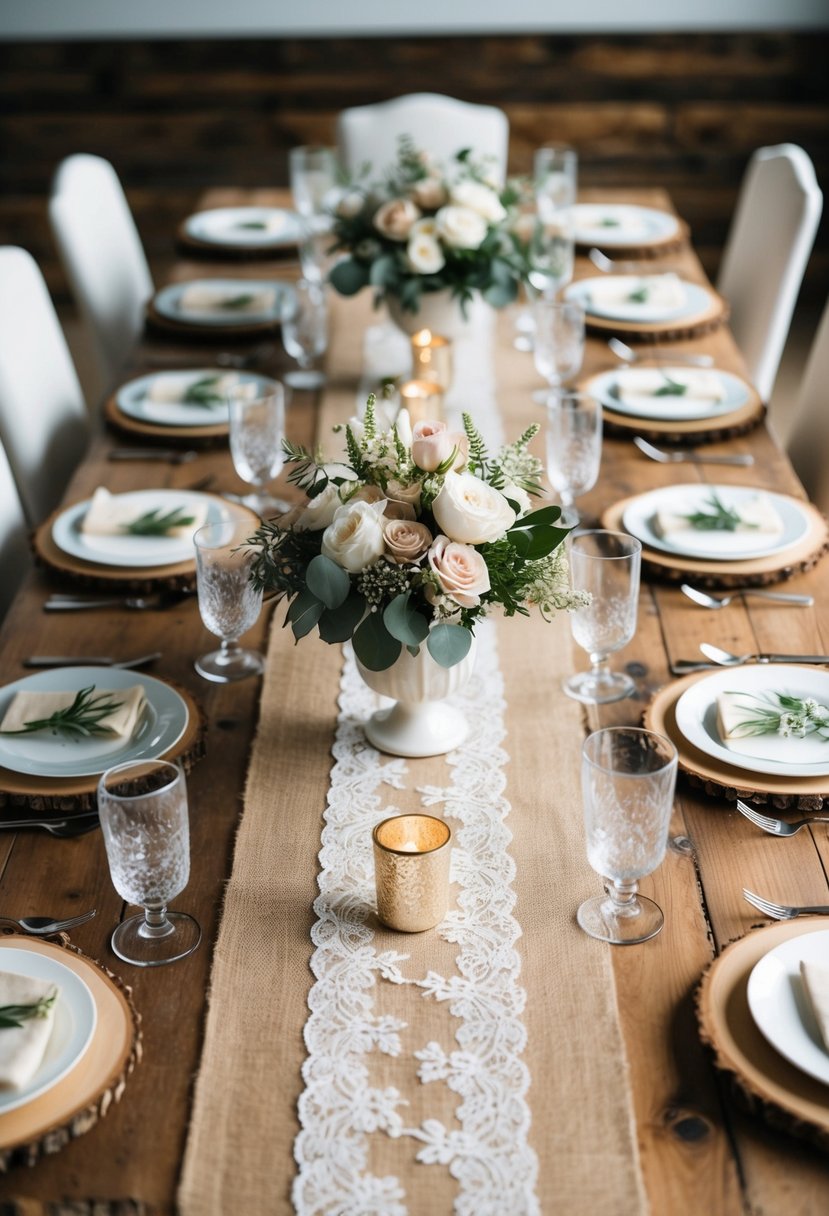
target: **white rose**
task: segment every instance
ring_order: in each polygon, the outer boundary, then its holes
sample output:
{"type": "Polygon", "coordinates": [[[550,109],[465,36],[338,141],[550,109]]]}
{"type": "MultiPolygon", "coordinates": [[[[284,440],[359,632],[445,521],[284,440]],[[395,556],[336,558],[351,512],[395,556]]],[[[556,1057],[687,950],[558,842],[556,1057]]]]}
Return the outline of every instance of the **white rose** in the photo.
{"type": "Polygon", "coordinates": [[[532,502],[528,493],[522,488],[510,482],[505,485],[501,492],[507,499],[518,504],[520,509],[518,514],[522,516],[530,512],[532,508],[532,502]]]}
{"type": "Polygon", "coordinates": [[[429,217],[418,220],[412,227],[410,231],[409,240],[413,239],[415,236],[424,235],[437,238],[438,232],[437,225],[435,217],[429,217]]]}
{"type": "Polygon", "coordinates": [[[411,188],[410,193],[413,200],[419,207],[425,210],[435,211],[447,202],[447,191],[440,178],[429,176],[415,183],[411,188]]]}
{"type": "Polygon", "coordinates": [[[324,530],[320,552],[351,573],[357,573],[376,560],[383,554],[385,546],[383,528],[383,503],[371,504],[359,500],[340,507],[335,513],[333,522],[324,530]]]}
{"type": "Polygon", "coordinates": [[[502,536],[515,521],[516,516],[503,494],[470,473],[457,473],[449,471],[445,477],[443,485],[432,506],[433,515],[444,533],[452,540],[473,545],[496,540],[502,536]]]}
{"type": "Polygon", "coordinates": [[[349,191],[340,198],[336,206],[336,214],[343,218],[354,218],[360,214],[365,204],[365,199],[363,195],[357,191],[349,191]]]}
{"type": "Polygon", "coordinates": [[[433,237],[422,234],[413,237],[409,242],[407,248],[407,260],[410,267],[416,274],[435,274],[445,266],[445,257],[437,240],[433,237]]]}
{"type": "Polygon", "coordinates": [[[437,230],[442,240],[452,248],[475,249],[479,248],[487,233],[487,224],[481,215],[471,209],[455,205],[451,205],[441,208],[436,215],[437,230]]]}
{"type": "Polygon", "coordinates": [[[294,531],[318,531],[326,528],[332,523],[336,510],[342,505],[337,486],[329,482],[323,491],[314,498],[310,500],[294,524],[294,531]]]}
{"type": "Polygon", "coordinates": [[[451,201],[460,206],[473,210],[490,223],[496,223],[502,221],[507,214],[496,192],[480,182],[472,180],[464,180],[453,187],[451,193],[451,201]]]}
{"type": "Polygon", "coordinates": [[[374,227],[383,235],[389,239],[402,242],[408,240],[412,226],[421,216],[421,212],[410,199],[397,198],[388,201],[379,208],[373,218],[374,227]]]}

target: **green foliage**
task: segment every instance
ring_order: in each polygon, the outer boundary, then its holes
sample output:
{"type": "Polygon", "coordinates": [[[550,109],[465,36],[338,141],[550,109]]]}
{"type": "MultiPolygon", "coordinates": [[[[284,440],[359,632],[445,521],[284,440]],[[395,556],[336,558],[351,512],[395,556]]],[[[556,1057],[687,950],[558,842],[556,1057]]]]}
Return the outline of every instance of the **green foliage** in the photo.
{"type": "Polygon", "coordinates": [[[348,573],[324,554],[320,553],[311,560],[306,570],[306,581],[309,591],[330,610],[338,609],[348,598],[351,586],[348,573]]]}
{"type": "Polygon", "coordinates": [[[402,651],[402,644],[387,631],[381,612],[369,612],[353,634],[352,642],[356,656],[367,669],[374,671],[386,670],[396,661],[402,651]]]}
{"type": "Polygon", "coordinates": [[[427,642],[427,647],[431,656],[441,667],[448,668],[454,666],[468,655],[472,640],[472,634],[469,629],[453,624],[438,624],[429,631],[427,642]]]}
{"type": "Polygon", "coordinates": [[[424,641],[429,631],[429,621],[416,607],[411,592],[396,597],[384,610],[383,619],[386,628],[391,636],[408,646],[417,646],[424,641]]]}

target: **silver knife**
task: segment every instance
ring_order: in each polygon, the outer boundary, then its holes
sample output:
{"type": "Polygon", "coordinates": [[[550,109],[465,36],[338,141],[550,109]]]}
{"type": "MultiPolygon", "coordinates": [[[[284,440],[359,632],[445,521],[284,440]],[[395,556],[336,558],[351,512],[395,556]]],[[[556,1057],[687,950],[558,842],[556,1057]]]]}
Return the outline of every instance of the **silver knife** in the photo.
{"type": "Polygon", "coordinates": [[[152,461],[160,461],[177,464],[188,463],[197,458],[198,452],[194,450],[166,449],[162,448],[139,448],[114,448],[109,451],[108,456],[109,461],[129,461],[133,460],[152,461]]]}
{"type": "Polygon", "coordinates": [[[162,657],[161,652],[154,652],[128,660],[115,660],[109,657],[95,656],[31,656],[23,660],[23,666],[29,668],[43,668],[85,666],[97,665],[123,669],[131,669],[151,663],[162,657]]]}

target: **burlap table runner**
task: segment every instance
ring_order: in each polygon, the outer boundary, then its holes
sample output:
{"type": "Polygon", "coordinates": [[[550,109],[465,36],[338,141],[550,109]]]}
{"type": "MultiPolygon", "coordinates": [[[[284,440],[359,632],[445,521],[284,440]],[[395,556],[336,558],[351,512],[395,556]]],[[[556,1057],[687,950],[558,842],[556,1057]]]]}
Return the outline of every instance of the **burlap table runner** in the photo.
{"type": "MultiPolygon", "coordinates": [[[[208,1020],[179,1195],[183,1216],[290,1212],[302,1064],[310,975],[312,908],[337,709],[341,652],[309,637],[296,648],[279,615],[271,639],[242,818],[214,959],[208,1020]]],[[[523,1059],[531,1074],[529,1140],[539,1159],[537,1194],[541,1212],[577,1216],[598,1211],[630,1216],[645,1209],[609,948],[586,937],[574,923],[575,908],[599,883],[585,860],[579,781],[579,752],[583,734],[580,708],[558,692],[559,679],[570,670],[570,639],[566,620],[549,625],[538,619],[499,622],[498,639],[506,696],[507,796],[517,903],[528,1043],[523,1059]]],[[[437,1117],[451,1127],[453,1094],[413,1081],[403,1062],[415,1044],[453,1039],[448,1010],[404,989],[383,993],[384,1008],[406,1020],[402,1058],[380,1057],[373,1083],[397,1085],[411,1102],[410,1121],[437,1117]]],[[[373,1136],[371,1169],[400,1178],[412,1216],[451,1212],[457,1185],[445,1166],[415,1162],[416,1142],[373,1136]]],[[[336,376],[327,389],[321,429],[353,412],[366,308],[359,301],[335,302],[330,364],[336,376]]],[[[496,365],[501,403],[509,439],[537,416],[531,403],[532,369],[511,347],[509,328],[501,325],[496,365]]],[[[452,974],[452,947],[432,933],[400,936],[378,929],[375,948],[405,951],[410,975],[452,974]]],[[[438,759],[407,761],[406,789],[393,791],[393,804],[402,811],[422,809],[416,787],[446,784],[446,761],[438,759]]]]}

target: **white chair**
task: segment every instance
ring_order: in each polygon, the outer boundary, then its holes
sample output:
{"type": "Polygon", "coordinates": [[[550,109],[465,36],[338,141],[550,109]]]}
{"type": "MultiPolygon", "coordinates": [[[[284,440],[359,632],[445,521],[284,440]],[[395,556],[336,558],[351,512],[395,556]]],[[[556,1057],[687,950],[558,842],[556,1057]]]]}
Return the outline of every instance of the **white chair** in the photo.
{"type": "Polygon", "coordinates": [[[809,496],[825,514],[829,514],[829,396],[827,390],[829,383],[829,302],[828,300],[814,339],[799,389],[792,428],[787,447],[789,457],[809,496]]]}
{"type": "Polygon", "coordinates": [[[0,568],[3,572],[3,577],[0,581],[0,620],[4,616],[31,562],[31,557],[27,537],[27,528],[14,478],[4,449],[0,444],[0,568]]]}
{"type": "Polygon", "coordinates": [[[803,149],[789,143],[756,150],[745,173],[721,263],[717,289],[731,303],[731,328],[762,400],[769,401],[822,208],[822,197],[810,159],[803,149]]]}
{"type": "Polygon", "coordinates": [[[435,160],[446,161],[463,148],[472,148],[477,155],[493,157],[501,181],[505,179],[507,165],[509,126],[506,115],[496,107],[466,103],[443,95],[423,93],[408,95],[381,103],[346,109],[340,113],[337,123],[337,136],[341,161],[347,172],[353,174],[369,163],[376,173],[396,161],[400,135],[410,135],[416,146],[428,152],[435,160]]]}
{"type": "Polygon", "coordinates": [[[35,527],[56,506],[71,475],[87,446],[89,419],[78,379],[46,285],[34,260],[23,248],[0,247],[0,436],[10,463],[28,524],[35,527]]]}
{"type": "Polygon", "coordinates": [[[99,386],[101,394],[110,386],[143,328],[145,306],[155,289],[135,222],[119,180],[110,162],[96,156],[80,154],[64,159],[55,176],[49,208],[52,229],[70,286],[94,344],[99,370],[99,386]]]}

